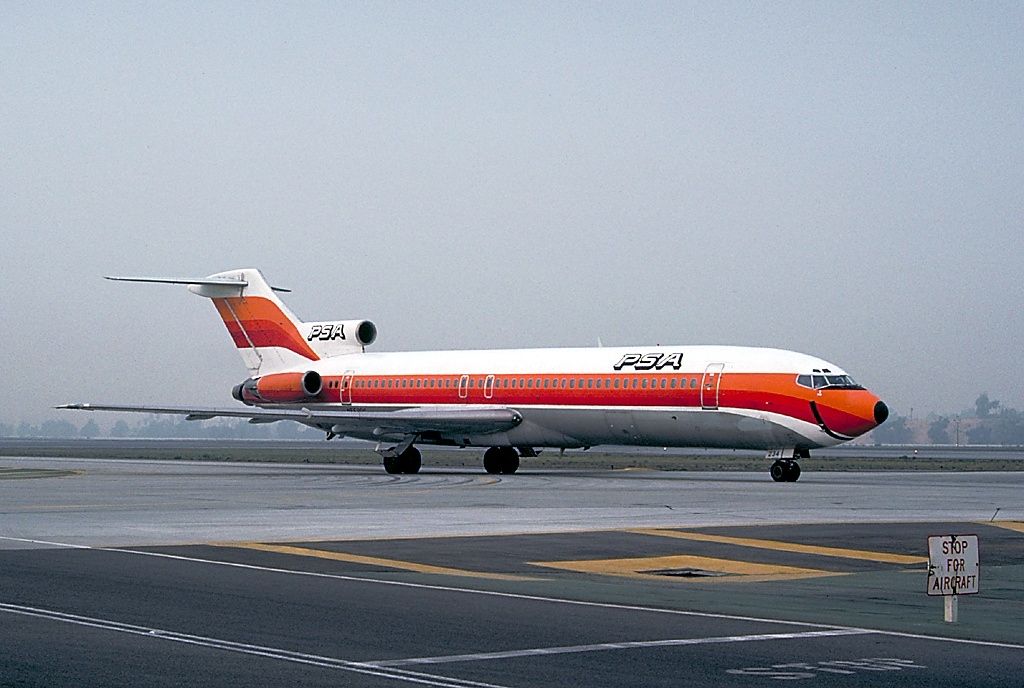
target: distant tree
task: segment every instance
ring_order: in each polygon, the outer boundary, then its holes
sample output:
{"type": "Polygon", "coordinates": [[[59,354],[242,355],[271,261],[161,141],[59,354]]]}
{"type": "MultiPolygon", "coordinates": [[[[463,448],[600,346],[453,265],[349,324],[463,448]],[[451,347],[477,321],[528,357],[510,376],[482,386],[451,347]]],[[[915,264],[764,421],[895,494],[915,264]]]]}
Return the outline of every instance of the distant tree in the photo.
{"type": "Polygon", "coordinates": [[[276,437],[282,439],[314,439],[323,437],[323,432],[298,423],[291,422],[280,422],[275,424],[276,437]]]}
{"type": "Polygon", "coordinates": [[[943,444],[949,442],[949,438],[948,427],[950,423],[950,418],[942,416],[936,419],[930,425],[927,434],[931,442],[935,444],[943,444]]]}
{"type": "Polygon", "coordinates": [[[78,428],[67,420],[47,420],[42,423],[39,429],[39,435],[45,437],[51,437],[68,438],[77,436],[79,432],[78,428]]]}
{"type": "Polygon", "coordinates": [[[113,426],[110,433],[111,437],[123,438],[128,437],[133,433],[127,422],[120,418],[113,426]]]}
{"type": "Polygon", "coordinates": [[[39,429],[25,421],[21,421],[18,426],[16,433],[17,437],[36,437],[40,435],[39,429]]]}
{"type": "Polygon", "coordinates": [[[993,436],[996,443],[1006,445],[1024,445],[1024,416],[1015,409],[1009,408],[1003,408],[995,422],[993,430],[993,436]]]}
{"type": "Polygon", "coordinates": [[[914,432],[908,427],[908,420],[905,416],[893,415],[882,425],[873,430],[871,436],[874,441],[879,444],[906,444],[910,442],[914,432]]]}
{"type": "Polygon", "coordinates": [[[85,423],[79,432],[80,435],[85,438],[94,438],[101,435],[101,431],[99,427],[93,419],[89,419],[88,423],[85,423]]]}
{"type": "Polygon", "coordinates": [[[981,423],[967,430],[966,434],[968,443],[976,445],[984,445],[993,443],[993,431],[991,426],[987,423],[981,423]]]}
{"type": "Polygon", "coordinates": [[[975,402],[976,414],[978,418],[986,418],[990,417],[991,413],[1000,406],[1000,402],[996,400],[990,400],[987,392],[982,392],[977,398],[975,402]]]}

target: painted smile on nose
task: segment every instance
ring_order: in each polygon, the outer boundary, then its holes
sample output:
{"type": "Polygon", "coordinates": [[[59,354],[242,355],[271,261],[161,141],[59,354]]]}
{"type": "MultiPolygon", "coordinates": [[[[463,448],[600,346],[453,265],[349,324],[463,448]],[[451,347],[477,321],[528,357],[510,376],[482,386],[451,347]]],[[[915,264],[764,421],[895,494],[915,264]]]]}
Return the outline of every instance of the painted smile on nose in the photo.
{"type": "Polygon", "coordinates": [[[885,422],[889,415],[889,410],[886,404],[879,400],[874,407],[874,417],[876,424],[880,425],[885,422]]]}

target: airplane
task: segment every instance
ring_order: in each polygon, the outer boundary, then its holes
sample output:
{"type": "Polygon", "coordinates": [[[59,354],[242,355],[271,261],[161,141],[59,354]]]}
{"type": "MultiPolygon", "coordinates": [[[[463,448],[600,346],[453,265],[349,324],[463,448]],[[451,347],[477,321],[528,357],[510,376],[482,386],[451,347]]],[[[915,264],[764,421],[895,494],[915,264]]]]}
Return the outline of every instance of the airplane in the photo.
{"type": "Polygon", "coordinates": [[[777,482],[796,482],[801,472],[798,459],[809,458],[811,449],[833,446],[864,434],[884,422],[889,413],[887,405],[834,364],[812,356],[779,349],[732,346],[653,346],[402,352],[366,352],[377,336],[377,328],[371,320],[300,321],[276,295],[290,290],[271,286],[258,269],[237,269],[198,279],[106,277],[117,281],[183,284],[193,293],[211,300],[249,371],[249,377],[232,389],[232,396],[243,406],[232,408],[66,404],[56,408],[182,415],[191,421],[223,417],[247,418],[251,424],[292,420],[325,432],[326,439],[345,436],[374,442],[387,474],[415,474],[423,465],[417,444],[483,448],[483,467],[489,474],[515,474],[522,457],[536,457],[539,450],[616,445],[766,450],[770,477],[777,482]]]}

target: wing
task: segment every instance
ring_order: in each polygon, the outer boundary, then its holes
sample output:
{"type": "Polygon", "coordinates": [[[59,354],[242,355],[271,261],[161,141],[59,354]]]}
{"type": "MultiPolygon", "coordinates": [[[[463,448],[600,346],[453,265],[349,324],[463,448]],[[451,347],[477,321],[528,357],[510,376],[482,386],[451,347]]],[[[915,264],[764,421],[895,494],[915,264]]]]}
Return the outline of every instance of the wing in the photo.
{"type": "Polygon", "coordinates": [[[204,420],[220,417],[247,418],[250,423],[269,423],[284,420],[290,420],[338,434],[355,433],[377,437],[419,435],[425,433],[436,433],[440,435],[483,435],[505,431],[514,428],[522,422],[522,416],[516,410],[505,408],[463,406],[452,408],[409,407],[388,411],[367,411],[345,410],[332,411],[301,409],[232,409],[149,406],[101,405],[85,403],[74,403],[54,407],[60,409],[161,414],[185,416],[186,420],[204,420]]]}

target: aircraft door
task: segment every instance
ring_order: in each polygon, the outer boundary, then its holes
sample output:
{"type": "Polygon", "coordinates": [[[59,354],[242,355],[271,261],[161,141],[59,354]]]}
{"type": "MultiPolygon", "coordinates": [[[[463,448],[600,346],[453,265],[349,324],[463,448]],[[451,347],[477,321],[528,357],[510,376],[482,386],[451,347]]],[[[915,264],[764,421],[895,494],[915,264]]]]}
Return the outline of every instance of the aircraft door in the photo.
{"type": "Polygon", "coordinates": [[[484,391],[483,389],[485,399],[491,399],[493,395],[495,376],[493,375],[489,375],[485,377],[484,386],[484,391]]]}
{"type": "Polygon", "coordinates": [[[352,390],[354,374],[353,370],[346,370],[343,374],[340,384],[340,399],[342,404],[351,404],[352,400],[352,390]]]}
{"type": "Polygon", "coordinates": [[[724,363],[712,363],[707,366],[703,376],[701,387],[701,403],[703,409],[717,409],[719,404],[719,393],[724,367],[724,363]]]}

